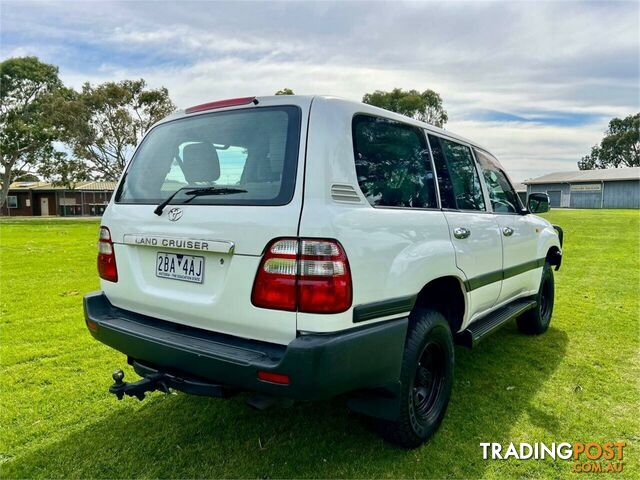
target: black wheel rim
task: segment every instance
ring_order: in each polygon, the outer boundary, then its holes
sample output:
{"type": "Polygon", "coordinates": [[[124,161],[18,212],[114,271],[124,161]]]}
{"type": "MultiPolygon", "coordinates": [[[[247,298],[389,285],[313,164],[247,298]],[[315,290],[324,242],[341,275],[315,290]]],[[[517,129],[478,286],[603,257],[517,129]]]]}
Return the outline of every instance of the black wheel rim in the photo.
{"type": "Polygon", "coordinates": [[[542,286],[540,294],[540,314],[541,318],[546,320],[549,317],[552,303],[552,299],[551,297],[553,293],[552,290],[551,281],[545,280],[542,286]]]}
{"type": "Polygon", "coordinates": [[[437,402],[438,397],[443,385],[445,364],[446,359],[444,352],[440,346],[434,343],[429,343],[425,347],[419,359],[412,387],[412,399],[414,414],[418,420],[422,420],[430,414],[437,402]]]}

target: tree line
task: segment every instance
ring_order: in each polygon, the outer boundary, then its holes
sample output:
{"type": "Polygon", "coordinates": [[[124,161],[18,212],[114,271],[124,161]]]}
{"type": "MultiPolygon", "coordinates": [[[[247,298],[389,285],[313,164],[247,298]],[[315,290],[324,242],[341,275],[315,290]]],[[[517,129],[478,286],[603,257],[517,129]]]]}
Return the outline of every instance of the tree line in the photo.
{"type": "MultiPolygon", "coordinates": [[[[42,62],[37,57],[17,57],[0,61],[0,207],[5,203],[12,181],[42,179],[73,189],[77,183],[88,180],[117,180],[134,149],[146,132],[153,124],[177,109],[166,88],[149,89],[144,79],[102,83],[96,86],[86,82],[79,91],[64,85],[60,78],[58,67],[42,62]]],[[[578,163],[580,168],[602,168],[640,165],[638,129],[640,113],[623,119],[612,119],[603,141],[578,163]]],[[[363,102],[408,116],[442,128],[449,118],[441,96],[433,90],[418,91],[396,88],[390,91],[377,90],[362,97],[363,102]]],[[[282,88],[275,95],[295,95],[291,88],[282,88]]]]}
{"type": "Polygon", "coordinates": [[[89,180],[116,180],[122,171],[127,158],[150,126],[176,109],[166,88],[149,89],[144,80],[127,80],[96,85],[85,83],[80,91],[64,86],[57,67],[40,61],[35,57],[9,58],[0,63],[0,178],[1,184],[0,207],[5,203],[11,181],[42,178],[73,189],[78,182],[89,180]]]}

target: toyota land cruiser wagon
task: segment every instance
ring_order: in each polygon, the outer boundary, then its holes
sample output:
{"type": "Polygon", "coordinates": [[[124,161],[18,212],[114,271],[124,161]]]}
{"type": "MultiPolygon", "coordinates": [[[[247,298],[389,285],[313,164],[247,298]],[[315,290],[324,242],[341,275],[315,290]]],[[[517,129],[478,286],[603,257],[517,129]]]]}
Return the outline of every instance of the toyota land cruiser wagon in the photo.
{"type": "Polygon", "coordinates": [[[98,267],[102,290],[84,297],[86,325],[96,339],[125,354],[141,380],[125,383],[122,371],[115,371],[111,391],[119,398],[172,389],[194,394],[225,397],[240,391],[253,392],[256,406],[269,404],[264,399],[317,400],[348,393],[350,409],[374,418],[383,438],[408,448],[417,447],[435,432],[444,416],[452,388],[455,343],[469,348],[512,318],[524,334],[541,334],[548,328],[554,305],[553,267],[559,268],[562,256],[562,230],[534,214],[549,210],[545,194],[531,194],[524,207],[499,161],[482,146],[444,130],[375,107],[331,97],[279,96],[239,98],[194,106],[162,120],[148,131],[125,171],[102,219],[98,244],[98,267]]]}

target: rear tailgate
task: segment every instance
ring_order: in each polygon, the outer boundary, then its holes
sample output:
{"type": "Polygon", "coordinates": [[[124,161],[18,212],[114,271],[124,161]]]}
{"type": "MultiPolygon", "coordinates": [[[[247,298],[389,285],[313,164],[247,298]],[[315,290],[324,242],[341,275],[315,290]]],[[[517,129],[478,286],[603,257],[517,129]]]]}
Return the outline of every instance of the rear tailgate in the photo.
{"type": "MultiPolygon", "coordinates": [[[[302,199],[306,122],[310,99],[288,99],[287,104],[296,104],[299,113],[289,120],[297,122],[293,130],[289,124],[288,136],[295,130],[295,139],[287,138],[287,148],[294,144],[293,160],[278,161],[283,146],[272,139],[257,146],[255,129],[262,129],[260,122],[251,125],[252,137],[247,139],[235,133],[226,133],[210,141],[216,148],[220,171],[212,183],[216,188],[240,188],[244,193],[195,197],[179,194],[159,217],[154,212],[158,202],[143,202],[131,192],[146,182],[135,168],[143,143],[133,160],[125,181],[137,183],[109,206],[101,223],[111,230],[118,271],[118,283],[102,280],[102,288],[112,304],[124,309],[181,324],[242,337],[284,344],[296,337],[296,313],[255,308],[251,303],[251,290],[264,248],[273,238],[297,235],[302,199]],[[280,195],[275,199],[268,197],[273,184],[283,185],[290,180],[291,195],[280,195]],[[245,159],[240,165],[232,155],[224,155],[235,148],[245,159]],[[262,164],[255,168],[256,157],[262,164]]],[[[180,146],[180,154],[184,163],[185,177],[210,175],[210,169],[203,173],[201,166],[187,166],[188,162],[193,162],[180,146]]],[[[232,116],[229,129],[243,129],[246,122],[243,117],[232,116]]],[[[178,142],[188,146],[194,142],[181,137],[178,142]]],[[[255,111],[269,106],[268,102],[261,101],[255,111]]],[[[226,121],[217,126],[217,131],[224,130],[226,121]]],[[[211,148],[200,145],[195,150],[203,151],[211,148]]],[[[161,197],[166,198],[170,192],[163,190],[161,197]]],[[[171,131],[166,131],[162,138],[171,136],[171,131]]],[[[266,117],[272,125],[273,119],[266,117]]]]}

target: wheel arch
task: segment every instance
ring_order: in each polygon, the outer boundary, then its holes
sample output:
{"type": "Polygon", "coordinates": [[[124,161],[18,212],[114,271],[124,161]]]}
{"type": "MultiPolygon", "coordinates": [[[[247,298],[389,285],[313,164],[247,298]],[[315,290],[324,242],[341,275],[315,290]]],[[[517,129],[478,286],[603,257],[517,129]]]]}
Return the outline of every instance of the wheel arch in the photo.
{"type": "Polygon", "coordinates": [[[558,270],[562,262],[562,244],[560,240],[561,236],[558,230],[550,226],[542,229],[539,240],[537,252],[538,252],[538,259],[544,259],[558,270]]]}
{"type": "Polygon", "coordinates": [[[562,261],[562,253],[559,247],[554,245],[548,248],[545,259],[550,265],[555,266],[555,270],[558,270],[560,268],[562,261]]]}
{"type": "Polygon", "coordinates": [[[444,276],[429,281],[420,291],[417,296],[413,309],[430,307],[440,311],[446,318],[453,334],[459,331],[463,323],[467,307],[467,300],[463,281],[459,278],[455,276],[444,276]]]}

